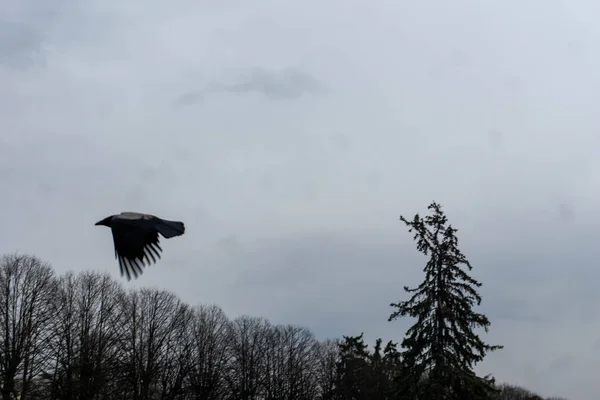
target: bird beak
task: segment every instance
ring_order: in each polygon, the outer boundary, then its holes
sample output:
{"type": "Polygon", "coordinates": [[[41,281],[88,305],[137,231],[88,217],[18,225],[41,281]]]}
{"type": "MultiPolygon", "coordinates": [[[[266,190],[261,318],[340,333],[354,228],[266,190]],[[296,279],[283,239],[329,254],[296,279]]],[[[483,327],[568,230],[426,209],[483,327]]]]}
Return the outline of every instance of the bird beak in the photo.
{"type": "Polygon", "coordinates": [[[101,225],[103,221],[98,221],[100,222],[95,223],[95,226],[101,225]]]}

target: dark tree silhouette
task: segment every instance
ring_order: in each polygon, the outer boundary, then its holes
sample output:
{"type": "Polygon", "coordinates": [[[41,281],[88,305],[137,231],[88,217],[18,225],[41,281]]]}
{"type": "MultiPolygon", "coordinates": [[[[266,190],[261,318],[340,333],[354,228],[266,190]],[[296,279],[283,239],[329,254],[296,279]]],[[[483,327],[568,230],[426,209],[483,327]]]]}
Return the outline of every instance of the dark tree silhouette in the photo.
{"type": "Polygon", "coordinates": [[[536,395],[532,392],[524,388],[512,385],[503,384],[498,387],[499,391],[493,400],[543,400],[542,398],[536,395]]]}
{"type": "Polygon", "coordinates": [[[364,342],[362,333],[358,336],[344,336],[339,345],[339,352],[338,361],[336,365],[336,378],[335,400],[369,400],[372,375],[370,365],[368,347],[364,342]]]}
{"type": "Polygon", "coordinates": [[[41,372],[45,363],[48,349],[50,322],[56,312],[56,282],[52,268],[35,257],[26,255],[13,254],[4,256],[0,261],[0,370],[2,385],[1,390],[2,400],[11,400],[16,393],[20,391],[21,397],[25,397],[31,380],[41,372]]]}
{"type": "Polygon", "coordinates": [[[170,322],[171,331],[163,343],[164,355],[159,371],[160,377],[160,398],[163,400],[175,400],[185,393],[184,383],[186,379],[193,367],[192,362],[193,349],[194,345],[192,338],[194,314],[192,308],[178,301],[178,305],[175,311],[176,317],[170,322]]]}
{"type": "Polygon", "coordinates": [[[368,350],[368,346],[364,342],[363,333],[358,336],[345,336],[338,344],[338,354],[336,366],[336,382],[332,397],[337,400],[394,400],[397,392],[396,384],[399,371],[400,355],[396,349],[396,344],[390,341],[382,350],[382,339],[377,339],[373,353],[368,350]]]}
{"type": "MultiPolygon", "coordinates": [[[[308,329],[292,325],[271,325],[268,319],[242,316],[230,321],[218,305],[190,307],[172,293],[147,289],[125,290],[110,275],[86,271],[75,274],[69,271],[56,279],[51,267],[33,256],[12,254],[0,258],[0,399],[43,400],[361,400],[439,399],[434,385],[444,385],[453,391],[448,398],[479,399],[477,390],[467,392],[465,388],[487,388],[488,380],[476,377],[469,369],[458,369],[482,359],[481,352],[491,349],[476,339],[466,329],[484,321],[484,317],[461,314],[478,302],[478,296],[467,290],[465,280],[447,278],[453,274],[460,279],[461,273],[439,267],[431,273],[429,299],[424,295],[420,300],[429,302],[430,309],[422,305],[405,305],[415,310],[426,310],[426,314],[416,314],[423,325],[412,328],[403,343],[403,359],[391,340],[384,346],[382,339],[377,340],[371,352],[362,335],[318,341],[308,329]],[[436,304],[440,304],[447,331],[436,343],[435,319],[439,314],[436,304]],[[446,350],[436,372],[436,349],[446,350]],[[435,272],[440,270],[446,286],[437,284],[435,272]],[[467,357],[468,346],[475,346],[475,356],[467,357]],[[455,332],[461,332],[464,337],[455,339],[455,332]],[[464,345],[459,351],[454,347],[464,345]]],[[[456,241],[442,237],[451,228],[441,229],[442,239],[427,252],[442,260],[444,267],[465,259],[456,249],[456,241]]],[[[542,400],[527,390],[505,385],[499,386],[493,400],[542,400]]],[[[434,243],[433,238],[424,234],[425,240],[434,243]]]]}
{"type": "Polygon", "coordinates": [[[397,349],[397,343],[390,341],[386,344],[385,348],[382,347],[382,340],[380,337],[376,342],[374,351],[370,358],[373,377],[373,384],[371,400],[389,400],[394,399],[398,389],[397,385],[400,372],[400,354],[397,349]]]}
{"type": "Polygon", "coordinates": [[[225,379],[229,357],[229,348],[231,331],[229,325],[230,323],[222,309],[215,305],[209,306],[199,306],[195,308],[192,326],[192,340],[191,369],[187,379],[190,392],[195,400],[220,400],[226,397],[225,379]]]}
{"type": "Polygon", "coordinates": [[[333,339],[326,339],[326,340],[318,342],[315,348],[315,356],[316,360],[315,371],[315,378],[318,389],[317,400],[334,400],[336,380],[336,366],[338,359],[338,342],[333,339]]]}
{"type": "Polygon", "coordinates": [[[266,371],[264,385],[264,394],[266,400],[313,400],[318,393],[315,378],[314,358],[316,341],[313,334],[308,329],[291,325],[273,327],[267,339],[267,350],[265,356],[266,371]]]}
{"type": "Polygon", "coordinates": [[[225,377],[229,391],[229,400],[261,400],[266,374],[265,355],[267,348],[267,340],[271,327],[270,323],[266,319],[257,317],[240,316],[228,324],[231,330],[228,336],[230,353],[228,373],[225,377]]]}
{"type": "MultiPolygon", "coordinates": [[[[136,400],[148,400],[157,397],[166,397],[160,382],[164,366],[169,365],[173,362],[170,346],[187,329],[187,325],[190,321],[188,306],[183,303],[173,294],[165,291],[142,289],[138,291],[132,291],[125,297],[122,305],[123,313],[126,317],[125,331],[121,351],[123,355],[121,367],[124,374],[127,397],[136,400]]],[[[177,374],[182,373],[180,364],[177,364],[177,374]]]]}
{"type": "Polygon", "coordinates": [[[108,383],[119,356],[120,349],[119,342],[122,327],[124,323],[122,316],[117,310],[117,299],[124,294],[122,289],[109,275],[92,272],[85,272],[75,276],[71,271],[59,279],[57,298],[62,303],[51,324],[52,338],[50,342],[52,350],[49,359],[53,365],[46,371],[52,378],[50,389],[52,399],[96,399],[109,388],[108,383]]]}
{"type": "Polygon", "coordinates": [[[402,394],[411,398],[435,400],[450,399],[487,399],[497,392],[492,377],[478,377],[473,371],[474,365],[483,360],[486,353],[503,347],[486,345],[475,332],[474,328],[483,328],[487,332],[490,323],[485,315],[476,312],[472,309],[482,301],[476,289],[482,285],[467,274],[464,267],[471,271],[471,265],[458,247],[457,230],[450,226],[440,205],[434,202],[428,208],[433,213],[422,219],[417,213],[411,222],[401,216],[400,220],[404,222],[414,234],[418,250],[430,258],[424,269],[425,279],[418,287],[411,289],[405,286],[404,290],[412,295],[410,300],[391,304],[397,310],[389,316],[390,321],[400,317],[408,316],[418,319],[408,330],[402,344],[403,369],[402,394]]]}

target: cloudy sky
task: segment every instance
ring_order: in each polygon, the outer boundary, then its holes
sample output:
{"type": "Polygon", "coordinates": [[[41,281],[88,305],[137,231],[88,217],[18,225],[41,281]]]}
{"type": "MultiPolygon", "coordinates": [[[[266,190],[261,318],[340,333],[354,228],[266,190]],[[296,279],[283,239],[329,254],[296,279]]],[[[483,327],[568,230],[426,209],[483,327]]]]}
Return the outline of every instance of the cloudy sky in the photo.
{"type": "Polygon", "coordinates": [[[600,222],[600,74],[598,4],[588,1],[481,2],[477,0],[402,2],[386,0],[216,1],[11,0],[0,2],[0,252],[29,252],[53,264],[58,273],[91,269],[109,272],[129,287],[150,286],[173,291],[189,303],[217,303],[232,317],[243,314],[269,317],[272,322],[304,324],[322,338],[364,332],[367,338],[401,339],[408,322],[387,323],[391,302],[406,299],[401,286],[420,283],[424,262],[398,216],[424,213],[432,200],[442,203],[459,236],[462,249],[474,266],[473,276],[482,281],[483,308],[493,323],[485,340],[506,346],[478,366],[478,371],[547,395],[566,395],[572,400],[590,400],[600,391],[600,311],[598,226],[600,222]],[[106,216],[131,209],[186,222],[187,235],[164,243],[163,259],[130,284],[119,277],[109,230],[92,225],[106,216]]]}

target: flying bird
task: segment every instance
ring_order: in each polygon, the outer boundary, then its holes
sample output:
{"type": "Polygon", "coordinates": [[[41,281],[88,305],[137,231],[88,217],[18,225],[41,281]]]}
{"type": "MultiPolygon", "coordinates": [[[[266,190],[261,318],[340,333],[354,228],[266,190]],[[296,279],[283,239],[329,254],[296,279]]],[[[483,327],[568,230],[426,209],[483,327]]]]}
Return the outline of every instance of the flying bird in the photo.
{"type": "Polygon", "coordinates": [[[159,218],[153,215],[133,212],[122,212],[122,213],[110,216],[96,223],[95,226],[106,226],[111,228],[115,252],[115,257],[119,262],[121,276],[126,275],[130,281],[132,273],[135,278],[142,274],[144,266],[157,262],[161,257],[162,248],[159,243],[159,233],[166,239],[185,234],[185,228],[184,223],[179,221],[172,221],[159,218]]]}

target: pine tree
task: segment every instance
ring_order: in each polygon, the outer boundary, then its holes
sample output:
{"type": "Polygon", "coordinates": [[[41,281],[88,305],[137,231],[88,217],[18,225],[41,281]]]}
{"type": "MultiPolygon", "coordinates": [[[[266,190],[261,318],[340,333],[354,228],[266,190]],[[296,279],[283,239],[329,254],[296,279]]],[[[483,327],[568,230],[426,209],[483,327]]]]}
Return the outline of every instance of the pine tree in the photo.
{"type": "Polygon", "coordinates": [[[369,351],[362,334],[358,336],[345,336],[338,343],[338,361],[336,365],[336,382],[333,400],[392,400],[397,391],[395,379],[398,374],[400,356],[396,348],[396,343],[389,341],[384,348],[382,338],[377,339],[373,352],[369,351]]]}
{"type": "Polygon", "coordinates": [[[400,398],[436,400],[472,400],[489,399],[496,391],[493,377],[477,377],[472,368],[485,357],[486,353],[504,347],[485,344],[475,332],[474,328],[484,328],[486,333],[490,324],[486,316],[472,311],[475,305],[480,305],[481,299],[476,289],[482,285],[466,273],[465,266],[469,271],[473,268],[458,247],[457,230],[450,226],[440,205],[434,202],[427,207],[433,213],[422,219],[417,213],[412,221],[399,217],[414,235],[418,250],[430,258],[424,269],[425,279],[418,287],[410,289],[405,286],[404,290],[412,295],[411,300],[390,304],[397,310],[389,317],[388,321],[407,316],[418,319],[407,331],[402,344],[402,392],[400,398]]]}
{"type": "Polygon", "coordinates": [[[335,400],[368,400],[369,390],[371,383],[372,376],[370,367],[368,346],[364,342],[363,333],[358,336],[344,336],[338,345],[339,356],[339,360],[336,366],[336,373],[337,379],[335,400]]]}

